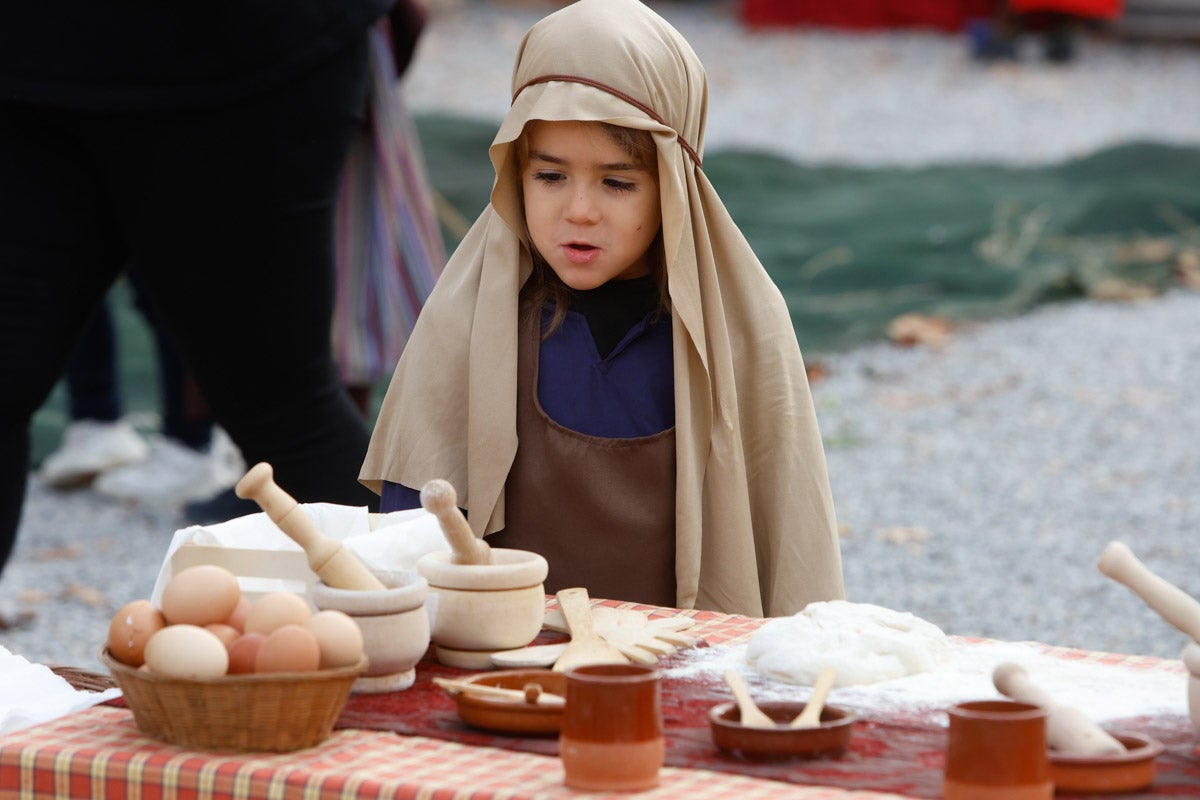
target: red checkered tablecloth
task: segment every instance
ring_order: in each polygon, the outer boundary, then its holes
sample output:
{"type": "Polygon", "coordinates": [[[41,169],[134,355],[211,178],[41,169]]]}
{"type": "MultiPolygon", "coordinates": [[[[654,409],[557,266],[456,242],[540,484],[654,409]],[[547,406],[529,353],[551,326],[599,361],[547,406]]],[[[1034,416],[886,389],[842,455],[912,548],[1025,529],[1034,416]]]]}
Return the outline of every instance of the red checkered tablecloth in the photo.
{"type": "MultiPolygon", "coordinates": [[[[556,758],[419,737],[360,730],[337,731],[318,747],[286,754],[228,754],[188,751],[140,735],[128,710],[101,706],[0,738],[0,798],[124,798],[196,800],[258,798],[301,798],[308,800],[395,798],[406,800],[497,799],[511,800],[580,797],[563,786],[561,762],[556,758]]],[[[821,787],[802,787],[737,775],[668,767],[662,770],[659,788],[636,795],[647,800],[671,799],[708,800],[793,798],[797,800],[864,800],[899,796],[821,787]]]]}
{"type": "MultiPolygon", "coordinates": [[[[0,737],[0,799],[44,797],[177,799],[240,798],[360,798],[485,799],[561,798],[578,796],[562,785],[562,768],[553,743],[491,736],[462,726],[444,693],[432,691],[429,676],[444,667],[424,661],[418,668],[418,685],[394,696],[353,696],[341,718],[342,727],[317,748],[282,754],[207,753],[185,750],[141,735],[128,709],[104,706],[0,737]]],[[[719,758],[700,723],[702,710],[726,698],[724,688],[691,683],[664,687],[664,714],[671,742],[659,789],[636,795],[647,798],[797,798],[801,800],[841,800],[939,796],[943,733],[922,720],[872,715],[860,721],[851,753],[823,764],[741,765],[719,758]]],[[[1200,759],[1188,719],[1146,719],[1136,726],[1167,744],[1153,790],[1133,797],[1200,797],[1200,759]]],[[[687,631],[711,646],[744,643],[766,620],[704,611],[684,611],[605,601],[605,605],[643,610],[654,616],[687,616],[696,623],[687,631]]],[[[1057,658],[1149,670],[1183,670],[1178,662],[1043,646],[1044,652],[1057,658]]]]}

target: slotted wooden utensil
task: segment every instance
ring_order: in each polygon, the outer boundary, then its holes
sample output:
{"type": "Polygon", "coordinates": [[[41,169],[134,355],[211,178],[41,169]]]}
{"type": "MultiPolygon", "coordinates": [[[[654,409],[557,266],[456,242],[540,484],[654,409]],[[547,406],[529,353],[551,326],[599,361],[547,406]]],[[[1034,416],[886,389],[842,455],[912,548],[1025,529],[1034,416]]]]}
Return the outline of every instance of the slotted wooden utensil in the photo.
{"type": "Polygon", "coordinates": [[[575,587],[561,590],[556,595],[570,631],[571,639],[566,648],[552,666],[555,671],[564,672],[576,666],[606,663],[628,663],[629,659],[617,648],[603,639],[595,632],[589,596],[585,588],[575,587]]]}
{"type": "MultiPolygon", "coordinates": [[[[619,609],[606,606],[592,607],[594,629],[599,636],[622,651],[631,661],[653,665],[662,657],[674,653],[679,649],[695,646],[699,640],[679,632],[694,625],[694,621],[685,617],[670,617],[651,619],[643,612],[632,609],[619,609]]],[[[561,612],[552,609],[546,613],[544,627],[549,630],[569,632],[561,612]]]]}

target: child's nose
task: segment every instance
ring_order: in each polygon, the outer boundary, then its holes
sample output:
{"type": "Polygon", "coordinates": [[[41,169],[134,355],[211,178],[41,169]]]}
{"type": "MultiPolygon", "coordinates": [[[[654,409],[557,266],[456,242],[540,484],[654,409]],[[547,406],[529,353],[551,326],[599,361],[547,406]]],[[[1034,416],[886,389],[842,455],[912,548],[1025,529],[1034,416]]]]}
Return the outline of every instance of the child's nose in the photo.
{"type": "Polygon", "coordinates": [[[565,211],[567,220],[574,223],[583,223],[594,222],[599,219],[599,208],[591,192],[584,190],[578,190],[572,194],[565,211]]]}

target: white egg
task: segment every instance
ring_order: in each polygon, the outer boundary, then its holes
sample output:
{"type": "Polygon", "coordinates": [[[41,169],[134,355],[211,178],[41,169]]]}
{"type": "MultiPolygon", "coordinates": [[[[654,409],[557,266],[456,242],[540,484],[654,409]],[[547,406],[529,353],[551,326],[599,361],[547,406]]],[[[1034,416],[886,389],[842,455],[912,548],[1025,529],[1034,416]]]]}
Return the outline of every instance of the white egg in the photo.
{"type": "Polygon", "coordinates": [[[152,635],[146,645],[144,654],[146,667],[153,673],[178,678],[208,678],[225,675],[228,668],[228,652],[224,643],[214,633],[195,625],[180,624],[166,626],[152,635]]]}

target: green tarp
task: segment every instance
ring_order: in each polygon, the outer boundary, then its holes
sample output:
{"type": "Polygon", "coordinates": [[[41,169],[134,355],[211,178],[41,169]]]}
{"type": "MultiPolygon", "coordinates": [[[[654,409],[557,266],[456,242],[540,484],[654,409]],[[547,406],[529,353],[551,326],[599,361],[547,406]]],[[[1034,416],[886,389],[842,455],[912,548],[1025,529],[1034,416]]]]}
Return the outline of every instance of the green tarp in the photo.
{"type": "MultiPolygon", "coordinates": [[[[810,357],[883,337],[891,319],[908,312],[942,315],[953,321],[1015,315],[1040,303],[1087,295],[1129,293],[1145,286],[1157,291],[1171,284],[1176,254],[1187,248],[1200,248],[1200,149],[1134,143],[1053,167],[1029,168],[959,165],[922,169],[813,168],[761,153],[709,152],[704,170],[787,300],[801,345],[810,357]]],[[[421,116],[418,123],[432,184],[464,220],[473,220],[487,202],[493,173],[486,154],[496,123],[421,116]]],[[[149,339],[122,285],[116,295],[122,345],[122,368],[128,410],[157,410],[154,366],[149,339]]],[[[65,421],[65,402],[61,385],[35,420],[35,463],[53,446],[65,421]]],[[[445,231],[449,248],[456,244],[453,232],[445,231]]]]}

